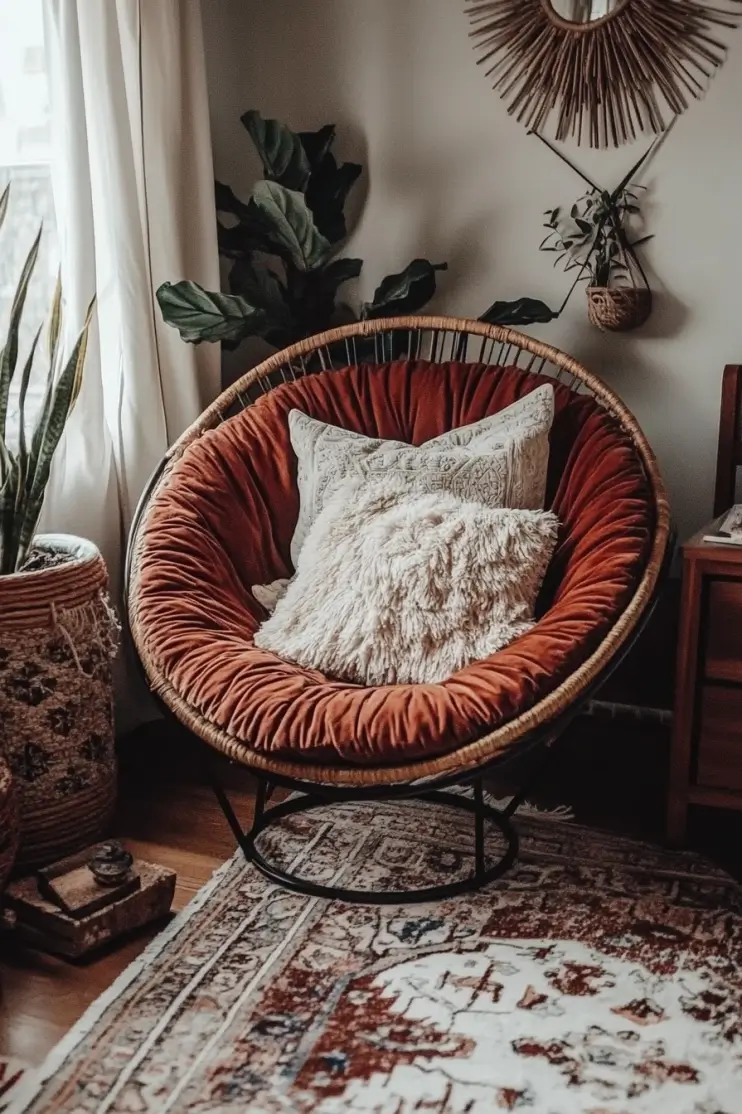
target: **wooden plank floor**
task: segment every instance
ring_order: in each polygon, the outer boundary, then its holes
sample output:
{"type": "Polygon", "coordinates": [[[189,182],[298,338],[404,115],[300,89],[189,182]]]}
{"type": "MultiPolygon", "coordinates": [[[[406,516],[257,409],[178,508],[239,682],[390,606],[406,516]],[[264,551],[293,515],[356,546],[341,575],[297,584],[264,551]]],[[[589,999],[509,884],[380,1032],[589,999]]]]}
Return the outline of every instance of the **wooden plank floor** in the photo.
{"type": "MultiPolygon", "coordinates": [[[[116,832],[138,856],[174,869],[178,875],[173,910],[181,909],[235,849],[234,840],[210,789],[196,782],[192,764],[187,760],[177,778],[166,783],[161,770],[144,768],[137,759],[123,772],[116,832]]],[[[13,937],[3,938],[0,959],[0,1053],[36,1065],[79,1018],[90,1003],[135,959],[163,924],[159,924],[95,956],[91,961],[72,964],[11,943],[13,937]]],[[[242,772],[231,777],[231,796],[239,815],[248,823],[252,815],[254,796],[252,779],[242,772]]]]}
{"type": "MultiPolygon", "coordinates": [[[[199,765],[187,742],[164,738],[161,728],[126,747],[116,831],[139,855],[172,868],[179,874],[174,908],[180,909],[234,851],[234,841],[210,790],[203,785],[199,765]]],[[[579,821],[651,838],[660,838],[663,824],[667,734],[645,727],[586,720],[579,720],[571,729],[558,762],[551,768],[535,801],[545,808],[561,803],[573,804],[579,821]]],[[[150,929],[86,963],[72,964],[2,942],[4,950],[0,959],[0,1052],[36,1065],[77,1020],[88,1006],[144,948],[156,930],[150,929]]],[[[695,844],[732,870],[739,873],[742,844],[742,814],[715,813],[696,817],[692,831],[695,844]]],[[[237,812],[247,825],[252,815],[255,785],[247,772],[226,766],[224,771],[237,812]]],[[[489,786],[498,796],[507,793],[512,787],[504,779],[489,786]]]]}

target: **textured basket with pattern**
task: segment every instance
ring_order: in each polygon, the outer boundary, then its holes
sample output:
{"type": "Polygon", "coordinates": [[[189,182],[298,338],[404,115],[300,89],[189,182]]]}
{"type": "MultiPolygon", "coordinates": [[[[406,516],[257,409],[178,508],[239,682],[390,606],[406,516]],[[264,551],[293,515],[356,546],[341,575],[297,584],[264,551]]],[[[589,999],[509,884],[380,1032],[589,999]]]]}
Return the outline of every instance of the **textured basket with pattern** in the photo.
{"type": "Polygon", "coordinates": [[[0,748],[13,774],[18,794],[20,817],[19,863],[28,866],[48,862],[81,848],[102,834],[113,810],[116,788],[111,664],[117,648],[119,627],[107,593],[108,575],[100,552],[89,542],[64,535],[44,535],[37,539],[38,569],[0,578],[0,748]]]}
{"type": "Polygon", "coordinates": [[[650,289],[642,286],[620,287],[601,287],[591,286],[587,288],[588,316],[591,323],[604,331],[625,332],[641,327],[648,319],[652,310],[652,294],[650,289]]]}
{"type": "Polygon", "coordinates": [[[19,828],[17,796],[13,779],[9,767],[4,760],[0,758],[0,894],[3,889],[13,865],[18,846],[19,828]]]}

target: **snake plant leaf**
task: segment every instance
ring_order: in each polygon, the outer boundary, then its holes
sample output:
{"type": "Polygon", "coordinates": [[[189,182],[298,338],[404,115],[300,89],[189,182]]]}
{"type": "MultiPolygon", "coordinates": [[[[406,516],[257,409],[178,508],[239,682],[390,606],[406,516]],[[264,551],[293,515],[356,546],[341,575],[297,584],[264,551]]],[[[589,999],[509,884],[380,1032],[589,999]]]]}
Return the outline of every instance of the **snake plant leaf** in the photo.
{"type": "Polygon", "coordinates": [[[61,274],[58,273],[51,309],[48,330],[48,353],[50,366],[53,371],[56,367],[62,320],[62,295],[61,274]]]}
{"type": "Polygon", "coordinates": [[[331,123],[313,132],[299,132],[298,135],[312,170],[319,166],[325,156],[330,150],[336,137],[336,126],[331,123]]]}
{"type": "Polygon", "coordinates": [[[95,302],[95,298],[90,303],[82,329],[65,368],[55,380],[54,369],[50,369],[48,376],[44,402],[33,433],[29,465],[35,469],[42,451],[42,446],[51,418],[52,411],[55,403],[57,385],[65,374],[72,375],[73,389],[73,397],[70,412],[79,391],[83,365],[87,349],[88,332],[95,302]]]}
{"type": "Polygon", "coordinates": [[[447,263],[433,264],[424,259],[415,259],[402,272],[388,276],[384,279],[375,292],[372,302],[364,305],[362,315],[363,319],[373,319],[413,313],[424,306],[434,295],[436,288],[435,272],[447,270],[447,263]]]}
{"type": "Polygon", "coordinates": [[[0,229],[1,229],[7,214],[10,195],[10,184],[8,184],[0,196],[0,229]]]}
{"type": "Polygon", "coordinates": [[[8,451],[0,438],[2,463],[4,476],[0,491],[0,576],[12,573],[16,570],[16,536],[20,520],[18,514],[19,501],[23,494],[23,486],[20,479],[20,469],[17,461],[8,451]]]}
{"type": "Polygon", "coordinates": [[[89,333],[96,301],[95,295],[89,304],[82,330],[72,356],[69,362],[73,364],[73,382],[71,396],[67,414],[71,413],[78,399],[82,384],[84,367],[89,339],[89,333]]]}
{"type": "Polygon", "coordinates": [[[258,110],[250,110],[241,117],[241,122],[249,133],[260,157],[266,178],[282,185],[290,190],[302,191],[306,188],[310,175],[310,163],[300,137],[287,126],[276,119],[264,119],[258,110]]]}
{"type": "Polygon", "coordinates": [[[264,218],[267,234],[276,253],[293,264],[300,272],[308,272],[322,265],[331,252],[331,244],[317,229],[311,212],[302,194],[288,189],[273,181],[261,181],[253,188],[252,199],[264,218]]]}
{"type": "Polygon", "coordinates": [[[530,298],[521,298],[513,301],[498,301],[492,304],[479,319],[487,324],[506,326],[522,326],[537,323],[547,323],[559,317],[559,312],[552,310],[542,301],[530,298]]]}
{"type": "Polygon", "coordinates": [[[40,326],[33,340],[22,374],[19,395],[19,462],[21,474],[25,478],[27,474],[28,458],[26,440],[26,416],[25,412],[27,395],[37,346],[41,335],[41,328],[40,326]]]}
{"type": "Polygon", "coordinates": [[[80,390],[95,299],[89,305],[83,326],[70,356],[60,374],[54,386],[50,408],[45,407],[34,432],[27,474],[24,484],[27,493],[17,541],[17,562],[21,564],[30,547],[43,504],[44,496],[50,473],[51,463],[80,390]]]}
{"type": "Polygon", "coordinates": [[[40,228],[25,261],[11,307],[6,343],[0,357],[0,436],[5,436],[8,404],[11,383],[17,363],[20,326],[30,281],[38,258],[42,229],[40,228]]]}
{"type": "Polygon", "coordinates": [[[196,344],[206,341],[238,341],[249,335],[259,334],[265,320],[265,313],[239,296],[207,291],[196,283],[186,280],[174,284],[164,283],[157,289],[156,296],[165,321],[177,329],[184,341],[196,344]]]}
{"type": "Polygon", "coordinates": [[[323,236],[333,244],[337,244],[347,236],[347,227],[344,212],[344,207],[350,190],[363,171],[359,164],[348,162],[338,165],[333,155],[328,150],[313,170],[306,189],[306,201],[313,215],[316,226],[323,236]]]}
{"type": "Polygon", "coordinates": [[[0,437],[0,479],[4,488],[8,472],[12,464],[12,456],[5,443],[3,437],[0,437]]]}

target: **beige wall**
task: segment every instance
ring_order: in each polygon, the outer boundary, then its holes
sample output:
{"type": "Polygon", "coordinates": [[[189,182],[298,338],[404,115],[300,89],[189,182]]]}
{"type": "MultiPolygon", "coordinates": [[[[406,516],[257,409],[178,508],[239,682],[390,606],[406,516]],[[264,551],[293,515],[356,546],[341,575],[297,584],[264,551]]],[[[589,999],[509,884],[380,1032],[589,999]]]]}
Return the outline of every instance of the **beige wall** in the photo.
{"type": "MultiPolygon", "coordinates": [[[[251,106],[301,129],[333,121],[339,125],[338,153],[368,167],[356,201],[362,213],[346,251],[366,259],[361,293],[368,297],[379,278],[419,255],[450,262],[436,303],[439,310],[477,317],[494,299],[531,295],[557,305],[567,289],[568,277],[551,270],[550,258],[538,253],[542,210],[573,201],[581,190],[578,178],[508,116],[475,62],[461,0],[202,0],[212,101],[212,121],[217,177],[246,190],[258,171],[238,115],[251,106]]],[[[645,208],[655,240],[646,252],[656,296],[656,313],[640,333],[606,337],[587,324],[582,290],[578,290],[563,319],[533,331],[578,357],[615,387],[638,416],[658,454],[682,535],[710,513],[721,371],[725,362],[742,361],[742,30],[731,36],[730,58],[701,103],[680,119],[642,180],[651,188],[645,208]]],[[[583,169],[610,186],[644,149],[640,144],[614,152],[574,151],[583,169]]]]}

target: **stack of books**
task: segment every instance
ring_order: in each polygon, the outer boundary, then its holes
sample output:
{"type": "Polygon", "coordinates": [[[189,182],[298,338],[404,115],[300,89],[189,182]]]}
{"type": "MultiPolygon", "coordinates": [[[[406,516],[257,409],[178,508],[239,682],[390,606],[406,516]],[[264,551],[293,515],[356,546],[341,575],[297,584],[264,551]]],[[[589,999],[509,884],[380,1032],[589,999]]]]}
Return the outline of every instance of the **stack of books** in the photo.
{"type": "Polygon", "coordinates": [[[735,504],[726,515],[722,521],[716,533],[705,535],[703,540],[708,543],[738,545],[742,546],[742,504],[735,504]]]}

